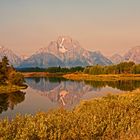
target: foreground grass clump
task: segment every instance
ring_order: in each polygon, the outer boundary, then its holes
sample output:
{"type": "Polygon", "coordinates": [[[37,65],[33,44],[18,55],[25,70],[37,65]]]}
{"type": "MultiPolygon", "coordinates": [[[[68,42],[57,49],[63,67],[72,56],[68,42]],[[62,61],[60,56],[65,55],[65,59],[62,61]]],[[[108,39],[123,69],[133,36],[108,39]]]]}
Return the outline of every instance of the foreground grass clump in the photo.
{"type": "Polygon", "coordinates": [[[47,113],[39,113],[34,116],[30,115],[21,116],[17,114],[17,117],[11,121],[9,121],[6,119],[0,121],[0,138],[6,140],[13,139],[18,140],[22,139],[37,140],[43,140],[48,139],[52,140],[56,139],[65,140],[73,140],[77,139],[82,140],[122,140],[133,140],[140,139],[140,94],[128,94],[126,95],[116,95],[114,96],[110,95],[106,97],[101,98],[88,101],[81,102],[81,104],[71,111],[61,110],[51,111],[47,113]]]}

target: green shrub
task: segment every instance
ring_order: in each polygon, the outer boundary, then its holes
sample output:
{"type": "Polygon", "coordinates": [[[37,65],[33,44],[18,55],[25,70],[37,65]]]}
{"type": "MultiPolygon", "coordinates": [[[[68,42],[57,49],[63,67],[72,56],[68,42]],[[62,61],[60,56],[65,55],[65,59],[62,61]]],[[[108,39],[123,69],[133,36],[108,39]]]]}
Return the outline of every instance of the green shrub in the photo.
{"type": "Polygon", "coordinates": [[[21,73],[14,71],[10,73],[8,79],[9,77],[9,80],[10,84],[15,85],[19,85],[19,86],[23,85],[24,81],[24,77],[21,73]]]}

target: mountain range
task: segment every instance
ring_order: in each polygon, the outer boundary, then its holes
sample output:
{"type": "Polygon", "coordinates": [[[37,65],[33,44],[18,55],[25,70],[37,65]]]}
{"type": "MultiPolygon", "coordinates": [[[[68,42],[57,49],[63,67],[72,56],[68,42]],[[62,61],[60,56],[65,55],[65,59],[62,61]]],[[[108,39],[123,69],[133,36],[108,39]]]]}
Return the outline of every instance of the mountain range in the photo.
{"type": "Polygon", "coordinates": [[[97,51],[90,51],[83,48],[81,46],[79,42],[75,40],[70,37],[66,36],[61,36],[55,41],[51,41],[49,45],[46,47],[40,49],[28,58],[24,59],[21,57],[17,55],[12,51],[9,49],[2,46],[0,46],[0,60],[1,60],[3,56],[7,56],[9,60],[10,64],[11,64],[15,67],[25,68],[32,67],[38,67],[43,68],[60,66],[63,67],[67,67],[84,66],[97,65],[95,64],[103,65],[107,65],[116,64],[125,61],[132,61],[138,64],[139,62],[140,64],[140,46],[135,47],[127,51],[124,56],[117,54],[112,55],[110,58],[105,57],[101,52],[97,51]]]}
{"type": "Polygon", "coordinates": [[[58,38],[57,41],[51,41],[49,45],[47,47],[39,49],[37,52],[27,59],[22,62],[20,66],[21,67],[50,67],[57,66],[68,67],[81,66],[85,66],[98,64],[105,65],[110,65],[112,62],[104,56],[99,52],[92,52],[85,49],[81,47],[78,41],[72,39],[72,38],[64,36],[62,36],[58,38]]]}
{"type": "Polygon", "coordinates": [[[117,64],[124,61],[132,61],[137,64],[140,64],[140,46],[135,46],[137,47],[134,47],[129,50],[122,56],[118,54],[116,54],[112,55],[109,59],[111,60],[113,64],[117,64]]]}

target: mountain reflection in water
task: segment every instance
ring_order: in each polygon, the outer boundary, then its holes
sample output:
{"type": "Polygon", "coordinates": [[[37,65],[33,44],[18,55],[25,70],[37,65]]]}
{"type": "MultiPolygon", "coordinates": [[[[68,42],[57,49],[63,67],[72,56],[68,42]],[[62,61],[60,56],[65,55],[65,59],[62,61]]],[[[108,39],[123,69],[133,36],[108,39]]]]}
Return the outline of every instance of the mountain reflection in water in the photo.
{"type": "MultiPolygon", "coordinates": [[[[132,91],[140,87],[140,81],[78,81],[80,82],[76,81],[67,80],[63,78],[27,78],[26,81],[27,83],[31,88],[36,90],[41,96],[45,96],[49,98],[52,102],[56,102],[63,106],[69,107],[73,106],[79,102],[83,96],[84,96],[89,93],[93,93],[102,91],[103,88],[109,89],[109,88],[113,90],[113,89],[119,92],[122,91],[132,91]]],[[[106,91],[109,92],[110,92],[110,90],[106,91]]],[[[100,92],[99,95],[101,94],[100,92]]]]}
{"type": "Polygon", "coordinates": [[[82,96],[88,92],[92,91],[93,88],[91,86],[87,85],[86,86],[84,82],[79,82],[67,80],[62,78],[30,78],[26,79],[27,84],[33,89],[37,91],[35,92],[38,93],[42,96],[44,96],[48,97],[51,101],[52,102],[58,103],[61,107],[62,106],[70,107],[78,103],[82,97],[82,96]]]}
{"type": "Polygon", "coordinates": [[[25,78],[26,82],[28,86],[28,87],[24,92],[20,92],[8,94],[0,94],[0,118],[8,117],[11,118],[15,117],[16,114],[19,113],[23,115],[26,114],[34,114],[39,111],[47,111],[51,109],[61,108],[71,109],[81,102],[79,101],[105,96],[110,93],[112,94],[116,94],[128,91],[132,91],[140,88],[140,81],[134,81],[136,80],[130,81],[77,81],[67,80],[63,78],[25,78]]]}

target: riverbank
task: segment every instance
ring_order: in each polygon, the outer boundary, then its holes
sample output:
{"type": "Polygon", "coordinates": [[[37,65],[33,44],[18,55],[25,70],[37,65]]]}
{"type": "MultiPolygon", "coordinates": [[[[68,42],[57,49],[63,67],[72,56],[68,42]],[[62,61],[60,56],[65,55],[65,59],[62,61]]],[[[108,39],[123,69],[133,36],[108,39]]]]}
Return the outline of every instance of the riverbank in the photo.
{"type": "Polygon", "coordinates": [[[27,85],[18,86],[16,85],[0,85],[0,94],[3,93],[13,93],[27,88],[27,85]]]}
{"type": "Polygon", "coordinates": [[[67,74],[63,73],[56,73],[40,72],[24,72],[21,74],[23,74],[25,78],[36,77],[60,77],[60,78],[62,77],[66,79],[73,80],[82,81],[80,80],[93,81],[110,81],[125,80],[140,80],[140,74],[108,74],[96,75],[92,75],[81,73],[71,73],[67,74]]]}
{"type": "Polygon", "coordinates": [[[61,77],[65,74],[61,73],[55,73],[41,72],[22,72],[22,74],[25,78],[36,77],[61,77]]]}
{"type": "Polygon", "coordinates": [[[100,98],[87,101],[82,101],[76,108],[71,111],[61,109],[47,112],[48,113],[42,112],[38,113],[35,115],[28,115],[22,116],[18,115],[12,122],[6,119],[0,121],[0,138],[3,139],[51,139],[49,140],[58,139],[64,139],[62,140],[71,139],[79,139],[83,140],[88,139],[101,139],[108,140],[113,139],[126,140],[124,139],[131,140],[140,139],[140,135],[139,131],[140,127],[140,118],[139,120],[140,113],[139,109],[140,105],[140,93],[127,93],[122,95],[109,95],[105,97],[100,98]]]}
{"type": "Polygon", "coordinates": [[[66,74],[62,76],[65,78],[70,80],[74,80],[81,81],[79,80],[94,81],[110,81],[125,80],[140,80],[140,74],[117,74],[111,75],[113,74],[99,75],[92,75],[80,73],[75,73],[77,74],[72,73],[74,74],[66,74]]]}

